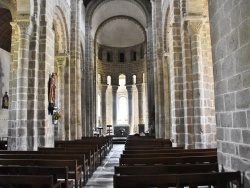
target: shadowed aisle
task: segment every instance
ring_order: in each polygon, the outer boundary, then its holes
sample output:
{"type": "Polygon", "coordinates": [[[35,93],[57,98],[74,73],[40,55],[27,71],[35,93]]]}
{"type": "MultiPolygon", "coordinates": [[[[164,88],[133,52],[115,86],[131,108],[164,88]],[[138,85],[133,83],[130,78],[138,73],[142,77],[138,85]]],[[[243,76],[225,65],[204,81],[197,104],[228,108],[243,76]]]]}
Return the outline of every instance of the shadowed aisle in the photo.
{"type": "Polygon", "coordinates": [[[114,166],[117,166],[119,163],[119,158],[124,148],[124,144],[114,144],[112,149],[100,166],[97,169],[92,176],[88,181],[87,185],[83,187],[92,188],[113,188],[113,182],[114,166]]]}

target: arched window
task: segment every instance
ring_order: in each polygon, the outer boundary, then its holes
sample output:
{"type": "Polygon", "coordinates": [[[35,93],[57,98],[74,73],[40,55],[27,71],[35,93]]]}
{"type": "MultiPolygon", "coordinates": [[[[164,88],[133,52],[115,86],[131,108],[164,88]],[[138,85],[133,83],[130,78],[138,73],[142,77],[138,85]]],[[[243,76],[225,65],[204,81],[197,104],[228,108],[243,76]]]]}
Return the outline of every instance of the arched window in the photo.
{"type": "Polygon", "coordinates": [[[136,61],[136,51],[132,51],[131,54],[131,61],[136,61]]]}
{"type": "Polygon", "coordinates": [[[123,74],[122,73],[119,77],[119,85],[121,86],[125,86],[126,84],[126,76],[123,74]]]}
{"type": "Polygon", "coordinates": [[[136,75],[133,75],[133,84],[136,84],[136,75]]]}
{"type": "Polygon", "coordinates": [[[107,60],[108,62],[112,62],[112,54],[109,52],[107,52],[107,60]]]}
{"type": "Polygon", "coordinates": [[[111,85],[111,76],[107,76],[107,84],[110,85],[111,85]]]}
{"type": "Polygon", "coordinates": [[[118,117],[120,118],[118,118],[120,123],[124,123],[127,122],[128,116],[128,102],[126,97],[123,96],[119,98],[118,109],[119,109],[119,113],[118,117]]]}
{"type": "Polygon", "coordinates": [[[125,62],[125,54],[124,53],[120,53],[119,56],[119,62],[125,62]]]}

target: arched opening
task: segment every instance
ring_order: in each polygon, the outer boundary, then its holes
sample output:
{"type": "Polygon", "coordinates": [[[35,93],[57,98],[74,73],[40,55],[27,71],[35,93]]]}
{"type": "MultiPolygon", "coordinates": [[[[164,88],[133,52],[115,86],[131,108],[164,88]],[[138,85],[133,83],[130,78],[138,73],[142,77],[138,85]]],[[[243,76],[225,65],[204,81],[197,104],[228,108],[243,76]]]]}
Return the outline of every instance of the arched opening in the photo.
{"type": "Polygon", "coordinates": [[[128,110],[127,106],[128,102],[127,103],[127,98],[123,96],[124,97],[120,97],[119,99],[118,106],[118,124],[127,124],[128,122],[128,110]]]}
{"type": "Polygon", "coordinates": [[[126,76],[123,74],[122,73],[119,77],[119,86],[117,94],[118,96],[118,124],[127,124],[128,122],[128,105],[127,98],[126,83],[126,76]]]}
{"type": "Polygon", "coordinates": [[[125,62],[125,54],[123,53],[119,53],[119,62],[125,62]]]}

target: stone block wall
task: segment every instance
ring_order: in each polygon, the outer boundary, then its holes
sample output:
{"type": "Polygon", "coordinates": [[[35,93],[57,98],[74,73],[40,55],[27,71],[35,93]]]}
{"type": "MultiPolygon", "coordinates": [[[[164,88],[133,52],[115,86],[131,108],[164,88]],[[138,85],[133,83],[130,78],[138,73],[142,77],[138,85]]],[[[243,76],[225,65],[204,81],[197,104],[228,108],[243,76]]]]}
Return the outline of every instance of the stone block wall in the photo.
{"type": "Polygon", "coordinates": [[[228,0],[219,1],[215,0],[209,0],[209,8],[211,31],[213,61],[215,85],[215,95],[217,130],[218,159],[220,164],[226,171],[237,170],[244,172],[245,187],[250,187],[250,102],[250,10],[250,0],[240,0],[236,1],[228,0]]]}
{"type": "Polygon", "coordinates": [[[146,47],[144,43],[138,45],[130,47],[122,48],[115,48],[111,47],[103,46],[99,44],[97,48],[98,53],[96,54],[99,54],[99,58],[97,58],[97,73],[101,75],[101,83],[103,83],[107,84],[107,76],[111,76],[111,85],[119,85],[119,78],[120,74],[124,74],[126,77],[126,84],[128,85],[132,85],[133,83],[133,75],[136,75],[136,83],[139,84],[143,82],[143,76],[146,72],[146,64],[144,56],[141,59],[141,49],[145,49],[146,47]],[[125,61],[123,62],[119,62],[119,53],[124,53],[125,57],[125,61]],[[132,61],[131,58],[131,52],[132,52],[135,51],[136,53],[136,61],[132,61]],[[110,52],[112,57],[110,62],[107,61],[107,53],[110,52]],[[99,50],[102,49],[99,53],[98,49],[99,50]],[[101,54],[101,59],[100,56],[100,52],[101,54]]]}

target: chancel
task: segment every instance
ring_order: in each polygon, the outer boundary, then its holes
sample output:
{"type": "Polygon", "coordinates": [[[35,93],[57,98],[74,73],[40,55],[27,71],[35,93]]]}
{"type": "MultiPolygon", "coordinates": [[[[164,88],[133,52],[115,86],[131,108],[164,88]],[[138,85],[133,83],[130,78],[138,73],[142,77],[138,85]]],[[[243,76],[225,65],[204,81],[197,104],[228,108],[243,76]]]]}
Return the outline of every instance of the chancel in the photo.
{"type": "MultiPolygon", "coordinates": [[[[60,171],[63,181],[52,181],[50,186],[81,187],[97,187],[106,182],[105,186],[116,187],[151,186],[134,176],[143,173],[144,179],[152,180],[152,186],[156,185],[151,172],[160,172],[161,186],[167,184],[175,186],[184,185],[188,186],[192,180],[195,185],[198,178],[202,179],[204,175],[193,177],[192,173],[207,173],[207,179],[220,178],[226,181],[216,181],[218,187],[223,187],[227,183],[246,188],[250,187],[250,65],[250,0],[67,0],[0,0],[0,89],[2,104],[0,115],[0,165],[34,166],[44,164],[45,159],[50,161],[47,165],[56,164],[51,170],[56,174],[60,171]],[[185,157],[185,163],[201,163],[188,168],[183,164],[182,170],[189,178],[189,182],[184,181],[176,164],[168,164],[164,158],[178,158],[185,157]],[[174,172],[175,176],[161,177],[167,170],[174,172]],[[65,160],[69,168],[63,168],[59,159],[65,160]],[[144,165],[149,167],[141,170],[130,166],[144,165]],[[102,175],[95,177],[94,173],[99,173],[99,167],[103,167],[102,175]],[[121,167],[113,174],[115,165],[121,167]],[[219,174],[208,174],[209,169],[219,174]],[[174,178],[177,182],[165,182],[174,178]],[[129,175],[129,182],[124,175],[129,175]],[[243,181],[239,182],[239,175],[243,181]]],[[[39,171],[41,182],[54,180],[39,167],[31,170],[35,173],[39,171]]],[[[22,174],[26,177],[3,177],[8,174],[0,174],[0,187],[5,178],[15,179],[20,185],[29,174],[22,174]]],[[[15,166],[16,172],[25,170],[15,166]]]]}

